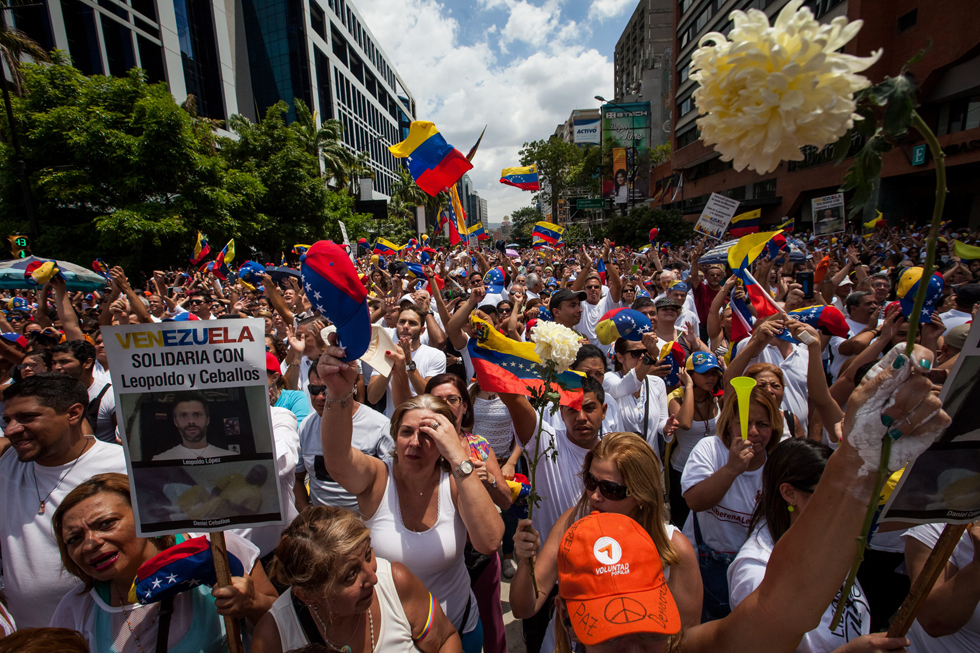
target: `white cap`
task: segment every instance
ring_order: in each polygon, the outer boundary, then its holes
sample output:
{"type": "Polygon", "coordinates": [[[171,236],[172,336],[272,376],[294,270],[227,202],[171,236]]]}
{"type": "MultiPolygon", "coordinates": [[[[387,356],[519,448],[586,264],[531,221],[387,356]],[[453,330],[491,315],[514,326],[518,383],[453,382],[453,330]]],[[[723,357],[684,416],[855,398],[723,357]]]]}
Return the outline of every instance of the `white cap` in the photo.
{"type": "Polygon", "coordinates": [[[853,285],[853,281],[847,276],[846,275],[842,281],[841,281],[839,285],[841,286],[848,285],[853,285]]]}

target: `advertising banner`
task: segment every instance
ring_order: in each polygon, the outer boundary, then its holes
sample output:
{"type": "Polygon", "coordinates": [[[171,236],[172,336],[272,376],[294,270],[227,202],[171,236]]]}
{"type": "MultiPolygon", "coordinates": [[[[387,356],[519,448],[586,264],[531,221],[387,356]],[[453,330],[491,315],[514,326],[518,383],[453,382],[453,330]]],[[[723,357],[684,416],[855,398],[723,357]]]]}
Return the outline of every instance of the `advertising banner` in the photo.
{"type": "Polygon", "coordinates": [[[973,522],[980,517],[980,349],[977,344],[980,339],[980,323],[974,321],[971,327],[966,342],[940,395],[944,409],[953,421],[939,439],[906,468],[883,510],[881,522],[896,521],[918,523],[943,523],[964,524],[973,522]]]}
{"type": "Polygon", "coordinates": [[[626,204],[628,200],[629,187],[628,178],[628,165],[626,152],[626,148],[613,148],[613,184],[610,195],[616,204],[626,204]]]}
{"type": "Polygon", "coordinates": [[[837,193],[832,195],[811,199],[811,205],[814,227],[814,236],[826,236],[845,231],[844,193],[837,193]]]}
{"type": "Polygon", "coordinates": [[[695,226],[695,231],[704,235],[720,240],[727,230],[728,226],[740,203],[739,201],[717,193],[712,193],[695,226]]]}
{"type": "Polygon", "coordinates": [[[265,368],[264,322],[259,318],[223,321],[183,321],[103,327],[103,334],[116,401],[117,417],[131,483],[133,510],[138,536],[149,537],[188,532],[210,532],[283,523],[265,368]]]}
{"type": "Polygon", "coordinates": [[[600,144],[601,140],[600,125],[600,120],[597,118],[584,120],[575,120],[573,124],[573,142],[578,145],[593,144],[600,144]]]}
{"type": "MultiPolygon", "coordinates": [[[[614,148],[626,148],[628,156],[636,158],[627,169],[630,187],[630,199],[643,200],[650,197],[650,188],[649,184],[650,170],[649,150],[651,146],[651,114],[649,102],[637,103],[607,104],[602,107],[602,142],[610,142],[614,148]]],[[[614,193],[614,179],[608,179],[603,181],[603,195],[610,198],[614,193]]],[[[619,169],[614,167],[613,174],[619,169]]]]}

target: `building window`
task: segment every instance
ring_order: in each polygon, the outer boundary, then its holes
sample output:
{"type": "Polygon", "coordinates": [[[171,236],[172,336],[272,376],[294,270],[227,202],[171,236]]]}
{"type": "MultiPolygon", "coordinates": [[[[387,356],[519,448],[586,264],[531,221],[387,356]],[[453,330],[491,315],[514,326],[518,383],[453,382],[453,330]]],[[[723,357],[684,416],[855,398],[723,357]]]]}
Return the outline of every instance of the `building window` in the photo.
{"type": "Polygon", "coordinates": [[[710,5],[705,9],[703,10],[696,20],[695,27],[695,32],[699,32],[705,27],[706,27],[711,17],[711,9],[710,5]]]}
{"type": "Polygon", "coordinates": [[[692,126],[691,128],[675,137],[675,149],[680,149],[695,142],[699,136],[696,126],[692,126]]]}
{"type": "Polygon", "coordinates": [[[166,82],[166,77],[163,59],[163,50],[160,44],[155,43],[140,35],[137,35],[137,40],[141,65],[145,72],[149,83],[166,82]]]}
{"type": "Polygon", "coordinates": [[[694,103],[692,97],[688,97],[680,103],[680,107],[679,116],[683,117],[689,113],[694,109],[694,103]]]}
{"type": "Polygon", "coordinates": [[[363,84],[364,82],[364,67],[360,58],[352,52],[349,54],[350,62],[350,69],[354,77],[363,84]]]}
{"type": "Polygon", "coordinates": [[[685,30],[680,36],[679,40],[681,48],[685,47],[690,41],[691,36],[690,35],[690,30],[685,30]]]}
{"type": "Polygon", "coordinates": [[[737,200],[744,200],[746,197],[746,186],[737,186],[739,187],[732,188],[726,191],[725,193],[729,198],[737,200]]]}
{"type": "Polygon", "coordinates": [[[980,96],[974,96],[969,98],[960,98],[944,104],[940,107],[938,130],[938,135],[941,136],[980,127],[980,96]]]}
{"type": "Polygon", "coordinates": [[[681,12],[682,14],[688,11],[692,7],[694,0],[681,0],[679,1],[681,12]]]}
{"type": "Polygon", "coordinates": [[[754,183],[753,192],[754,198],[758,199],[763,198],[770,198],[776,196],[776,188],[777,182],[775,178],[773,178],[754,183]]]}
{"type": "Polygon", "coordinates": [[[689,77],[689,66],[685,64],[680,70],[678,74],[679,80],[679,85],[687,81],[689,77]]]}
{"type": "Polygon", "coordinates": [[[346,40],[344,38],[336,29],[331,26],[331,41],[333,53],[344,65],[349,67],[347,48],[346,40]]]}
{"type": "Polygon", "coordinates": [[[326,33],[326,19],[323,11],[316,2],[315,0],[310,2],[310,13],[311,27],[314,33],[318,35],[325,41],[327,40],[326,33]]]}
{"type": "Polygon", "coordinates": [[[901,33],[915,26],[917,22],[917,9],[914,9],[898,18],[898,33],[901,33]]]}
{"type": "Polygon", "coordinates": [[[102,25],[103,41],[105,45],[106,56],[110,74],[119,77],[125,76],[136,64],[135,54],[133,46],[132,31],[127,27],[104,15],[100,16],[102,25]]]}
{"type": "Polygon", "coordinates": [[[76,0],[62,0],[62,9],[70,54],[74,64],[87,76],[104,74],[95,22],[95,11],[90,7],[76,0]]]}

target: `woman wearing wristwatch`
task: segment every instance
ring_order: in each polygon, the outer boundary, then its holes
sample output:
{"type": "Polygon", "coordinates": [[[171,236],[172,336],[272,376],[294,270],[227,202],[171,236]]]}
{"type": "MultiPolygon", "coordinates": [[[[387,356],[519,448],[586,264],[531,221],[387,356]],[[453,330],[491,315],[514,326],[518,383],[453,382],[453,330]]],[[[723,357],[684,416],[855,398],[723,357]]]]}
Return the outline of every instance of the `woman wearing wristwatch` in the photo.
{"type": "Polygon", "coordinates": [[[396,407],[391,420],[391,434],[395,444],[391,460],[383,462],[352,447],[352,391],[357,372],[356,363],[342,363],[343,350],[329,343],[318,361],[318,375],[327,388],[321,435],[325,463],[329,474],[357,499],[362,519],[371,531],[376,554],[390,561],[403,563],[428,587],[460,634],[464,651],[479,651],[483,644],[482,629],[463,554],[468,534],[474,550],[487,555],[496,554],[505,528],[493,502],[471,460],[469,448],[464,444],[455,426],[457,419],[451,407],[441,399],[428,394],[416,396],[396,407]]]}

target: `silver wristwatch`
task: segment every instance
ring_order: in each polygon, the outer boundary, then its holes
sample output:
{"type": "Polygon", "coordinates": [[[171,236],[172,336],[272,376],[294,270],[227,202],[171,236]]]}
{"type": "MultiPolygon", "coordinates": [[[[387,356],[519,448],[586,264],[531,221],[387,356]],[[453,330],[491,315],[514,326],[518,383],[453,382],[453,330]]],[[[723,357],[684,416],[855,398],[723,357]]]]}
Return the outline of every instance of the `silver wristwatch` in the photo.
{"type": "Polygon", "coordinates": [[[416,371],[417,367],[416,363],[413,361],[409,361],[406,365],[406,371],[408,372],[412,372],[416,371]]]}
{"type": "Polygon", "coordinates": [[[463,460],[457,468],[452,474],[454,478],[459,479],[463,478],[470,475],[474,471],[474,466],[470,460],[463,460]]]}

